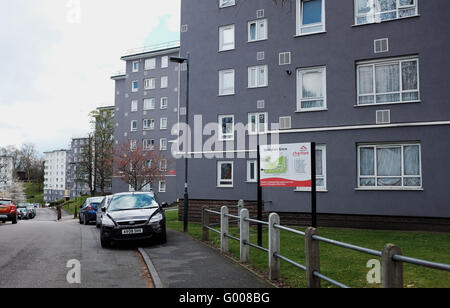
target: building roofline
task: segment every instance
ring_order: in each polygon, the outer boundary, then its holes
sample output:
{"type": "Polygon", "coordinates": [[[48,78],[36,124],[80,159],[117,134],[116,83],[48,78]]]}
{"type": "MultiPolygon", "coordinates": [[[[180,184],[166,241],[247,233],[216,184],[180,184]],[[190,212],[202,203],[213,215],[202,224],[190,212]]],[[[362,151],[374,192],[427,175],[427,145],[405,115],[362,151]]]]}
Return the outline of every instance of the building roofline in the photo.
{"type": "Polygon", "coordinates": [[[123,56],[120,59],[126,61],[140,59],[145,57],[156,56],[160,55],[173,53],[181,51],[180,50],[180,43],[178,42],[169,47],[158,48],[153,46],[148,47],[144,47],[139,49],[132,50],[127,53],[123,56]]]}

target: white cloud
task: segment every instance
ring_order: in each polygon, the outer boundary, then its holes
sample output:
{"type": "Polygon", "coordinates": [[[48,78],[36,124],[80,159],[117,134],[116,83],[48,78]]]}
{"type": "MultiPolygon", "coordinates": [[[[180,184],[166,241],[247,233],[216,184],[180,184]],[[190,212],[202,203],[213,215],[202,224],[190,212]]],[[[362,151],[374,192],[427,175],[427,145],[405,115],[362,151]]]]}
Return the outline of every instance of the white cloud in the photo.
{"type": "Polygon", "coordinates": [[[15,0],[8,10],[0,12],[0,27],[10,29],[6,36],[0,33],[0,39],[12,47],[8,51],[14,58],[4,56],[4,51],[0,51],[0,59],[6,66],[1,83],[8,84],[8,89],[14,89],[5,93],[0,85],[0,146],[28,142],[34,143],[43,151],[68,146],[71,137],[86,135],[89,129],[88,113],[97,107],[114,104],[114,82],[109,78],[113,72],[123,69],[124,63],[119,58],[126,50],[142,46],[149,34],[158,26],[160,17],[169,16],[169,32],[179,31],[180,0],[131,0],[127,1],[99,0],[41,0],[31,2],[27,0],[15,0]],[[76,8],[77,1],[81,5],[80,23],[69,23],[74,20],[71,9],[76,8]],[[14,24],[27,25],[15,29],[14,24]],[[7,17],[14,14],[14,20],[7,17]]]}

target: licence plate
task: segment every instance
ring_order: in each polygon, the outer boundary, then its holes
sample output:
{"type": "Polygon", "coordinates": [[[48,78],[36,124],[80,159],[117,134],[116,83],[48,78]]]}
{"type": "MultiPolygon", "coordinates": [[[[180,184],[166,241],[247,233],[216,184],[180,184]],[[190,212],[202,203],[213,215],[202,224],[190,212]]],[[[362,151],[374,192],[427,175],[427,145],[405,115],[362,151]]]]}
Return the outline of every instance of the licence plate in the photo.
{"type": "Polygon", "coordinates": [[[141,234],[143,233],[143,229],[142,228],[140,229],[132,229],[122,230],[122,235],[128,235],[141,234]]]}

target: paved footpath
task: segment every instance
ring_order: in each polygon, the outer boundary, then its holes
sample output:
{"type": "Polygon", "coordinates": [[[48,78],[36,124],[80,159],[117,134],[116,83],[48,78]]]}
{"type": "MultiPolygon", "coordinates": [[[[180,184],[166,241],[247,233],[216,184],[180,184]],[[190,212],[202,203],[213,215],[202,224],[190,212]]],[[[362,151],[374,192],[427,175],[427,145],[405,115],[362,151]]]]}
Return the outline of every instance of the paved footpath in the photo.
{"type": "Polygon", "coordinates": [[[261,279],[238,264],[220,254],[219,252],[198,241],[194,240],[188,235],[172,230],[168,230],[168,242],[164,245],[146,247],[145,250],[152,262],[158,274],[164,288],[272,288],[272,285],[261,279]]]}

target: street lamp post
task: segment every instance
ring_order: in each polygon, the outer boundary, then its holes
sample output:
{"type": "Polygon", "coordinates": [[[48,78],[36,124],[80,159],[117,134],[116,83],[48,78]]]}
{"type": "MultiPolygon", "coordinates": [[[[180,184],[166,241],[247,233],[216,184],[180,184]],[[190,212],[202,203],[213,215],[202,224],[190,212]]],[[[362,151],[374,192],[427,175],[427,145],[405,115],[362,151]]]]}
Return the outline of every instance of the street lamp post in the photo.
{"type": "MultiPolygon", "coordinates": [[[[186,142],[185,146],[186,150],[185,153],[185,183],[184,206],[184,232],[187,233],[188,231],[188,221],[189,217],[188,213],[189,207],[188,180],[188,154],[189,146],[188,148],[189,138],[188,134],[186,134],[186,142]]],[[[189,127],[189,93],[190,73],[190,69],[189,52],[187,58],[175,57],[171,57],[170,60],[171,62],[180,64],[186,63],[187,73],[187,78],[186,101],[186,126],[189,127]]]]}

